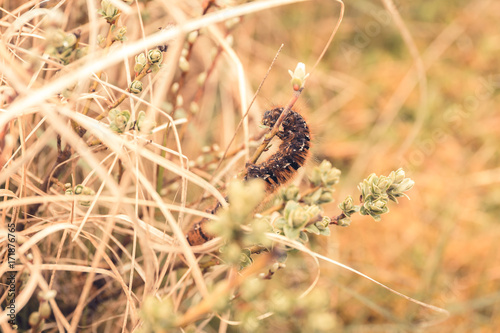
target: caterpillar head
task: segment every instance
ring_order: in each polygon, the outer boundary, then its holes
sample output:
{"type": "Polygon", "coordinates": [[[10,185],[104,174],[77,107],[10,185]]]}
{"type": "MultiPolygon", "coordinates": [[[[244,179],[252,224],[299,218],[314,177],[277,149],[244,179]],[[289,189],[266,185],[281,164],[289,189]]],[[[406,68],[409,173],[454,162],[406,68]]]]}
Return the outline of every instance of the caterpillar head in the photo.
{"type": "Polygon", "coordinates": [[[283,111],[284,110],[282,107],[278,107],[271,110],[267,110],[264,114],[262,120],[262,125],[269,127],[273,127],[276,122],[283,111]]]}

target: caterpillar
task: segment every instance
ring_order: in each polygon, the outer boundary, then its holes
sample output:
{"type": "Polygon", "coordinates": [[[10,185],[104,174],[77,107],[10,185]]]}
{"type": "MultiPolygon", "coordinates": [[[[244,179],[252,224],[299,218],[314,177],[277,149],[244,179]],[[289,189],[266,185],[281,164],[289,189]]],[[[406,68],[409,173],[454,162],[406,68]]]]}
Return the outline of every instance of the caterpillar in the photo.
{"type": "MultiPolygon", "coordinates": [[[[265,181],[266,187],[266,191],[269,195],[286,183],[295,175],[297,170],[304,165],[309,154],[310,142],[310,132],[307,124],[303,117],[297,112],[291,110],[282,123],[282,129],[275,135],[282,141],[277,151],[265,161],[259,164],[246,163],[247,173],[244,180],[259,178],[265,181]]],[[[206,231],[204,226],[210,219],[204,218],[192,226],[186,236],[188,242],[191,246],[200,245],[215,237],[206,231]]],[[[262,120],[262,124],[269,127],[273,127],[284,110],[281,106],[264,112],[262,120]]],[[[214,215],[220,207],[219,203],[212,211],[214,215]]]]}

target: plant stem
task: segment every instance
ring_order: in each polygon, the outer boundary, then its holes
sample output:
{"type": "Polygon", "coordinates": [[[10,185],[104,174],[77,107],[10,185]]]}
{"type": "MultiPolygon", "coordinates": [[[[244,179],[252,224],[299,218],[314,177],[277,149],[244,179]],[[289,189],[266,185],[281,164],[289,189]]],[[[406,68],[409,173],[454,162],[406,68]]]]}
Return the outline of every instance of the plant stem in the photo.
{"type": "MultiPolygon", "coordinates": [[[[148,74],[148,72],[151,66],[151,63],[147,63],[140,73],[136,76],[135,77],[133,81],[138,81],[148,74]]],[[[128,94],[124,93],[115,101],[115,102],[109,105],[108,106],[108,111],[114,108],[115,108],[124,101],[128,94]]],[[[94,119],[99,120],[100,120],[105,117],[107,113],[102,113],[104,114],[99,115],[94,119]]],[[[130,88],[129,87],[125,90],[130,93],[130,88]]]]}
{"type": "MultiPolygon", "coordinates": [[[[271,140],[278,132],[281,124],[291,110],[293,106],[298,99],[303,89],[302,87],[298,90],[293,92],[293,95],[282,113],[269,133],[265,136],[263,141],[261,145],[257,149],[252,157],[250,159],[248,163],[255,164],[258,159],[262,153],[266,150],[271,140]]],[[[242,172],[241,176],[244,177],[247,172],[247,168],[242,172]]]]}

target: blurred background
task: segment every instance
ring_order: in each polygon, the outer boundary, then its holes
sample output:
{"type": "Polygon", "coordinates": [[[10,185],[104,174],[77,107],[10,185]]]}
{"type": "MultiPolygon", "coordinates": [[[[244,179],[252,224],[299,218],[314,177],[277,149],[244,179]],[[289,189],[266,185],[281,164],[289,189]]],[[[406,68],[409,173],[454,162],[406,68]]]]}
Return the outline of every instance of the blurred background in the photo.
{"type": "MultiPolygon", "coordinates": [[[[318,288],[328,300],[328,311],[334,314],[338,332],[396,332],[418,330],[433,332],[494,332],[500,325],[500,225],[497,220],[500,213],[500,60],[500,1],[393,1],[393,11],[387,10],[389,1],[346,1],[342,24],[324,57],[309,78],[296,107],[310,123],[313,135],[312,156],[305,169],[307,173],[326,158],[343,173],[326,213],[332,217],[340,214],[337,206],[347,195],[358,196],[357,184],[372,173],[385,175],[401,167],[416,184],[408,194],[412,200],[402,198],[380,222],[356,214],[349,228],[331,227],[331,237],[312,237],[311,246],[314,251],[345,264],[406,295],[449,311],[450,317],[419,306],[347,270],[322,262],[318,288]]],[[[258,95],[250,116],[250,136],[255,135],[263,110],[286,103],[290,97],[288,69],[303,61],[308,71],[316,63],[339,17],[340,5],[336,1],[320,0],[267,9],[245,16],[231,31],[232,46],[244,69],[250,98],[262,81],[280,46],[285,45],[258,95]]],[[[227,147],[241,116],[234,65],[223,56],[209,78],[197,114],[172,101],[172,92],[165,82],[181,80],[178,68],[173,80],[165,70],[143,82],[157,90],[140,96],[153,101],[176,120],[186,117],[193,123],[184,128],[183,153],[194,162],[207,146],[227,147]]],[[[182,21],[200,17],[205,1],[155,1],[134,2],[130,13],[119,18],[127,27],[127,40],[135,41],[182,21]]],[[[63,31],[81,33],[81,45],[87,46],[92,28],[104,35],[108,24],[100,17],[97,26],[89,23],[91,1],[0,1],[2,32],[7,30],[17,16],[35,6],[59,9],[64,15],[63,31]]],[[[55,78],[63,66],[56,62],[50,63],[51,71],[37,72],[37,63],[22,48],[41,54],[46,51],[42,42],[29,34],[44,34],[35,18],[22,43],[9,46],[19,64],[20,82],[28,83],[30,75],[36,77],[38,88],[55,78]]],[[[288,259],[286,269],[278,271],[267,285],[268,290],[295,289],[303,292],[315,280],[317,268],[313,260],[304,254],[288,259]]],[[[195,98],[196,76],[213,64],[210,53],[217,43],[202,30],[191,52],[190,69],[181,91],[186,105],[195,98]]],[[[104,109],[98,102],[120,96],[113,88],[126,89],[133,72],[134,58],[105,69],[104,80],[110,83],[110,92],[100,86],[89,114],[93,118],[104,109]]],[[[30,160],[29,194],[33,195],[57,156],[54,134],[44,151],[30,160]]],[[[58,275],[59,301],[67,305],[65,316],[73,311],[86,275],[58,275]]],[[[88,318],[113,317],[115,309],[129,301],[115,285],[116,294],[92,300],[88,318]]],[[[272,316],[264,322],[268,331],[302,331],[303,323],[293,317],[283,320],[272,316]]],[[[164,200],[179,203],[177,174],[166,173],[165,183],[158,182],[164,200]]],[[[85,80],[73,90],[79,93],[63,101],[80,112],[90,83],[85,80]]],[[[91,263],[85,251],[90,242],[80,248],[72,243],[65,247],[72,263],[72,251],[77,252],[83,265],[91,263]]],[[[78,183],[93,169],[81,162],[71,170],[78,183]]],[[[47,241],[44,260],[58,256],[56,245],[60,236],[47,241]]],[[[61,222],[63,214],[55,210],[36,223],[61,222]]],[[[144,168],[149,180],[155,185],[157,166],[155,160],[144,168]]],[[[217,3],[213,11],[239,5],[241,1],[207,1],[217,3]]],[[[200,196],[200,189],[192,185],[187,198],[193,201],[200,196]]],[[[245,166],[242,158],[240,165],[221,178],[224,182],[245,166]]],[[[34,112],[27,129],[32,130],[42,117],[34,112]]],[[[243,136],[241,130],[232,149],[241,148],[243,136]]],[[[214,333],[219,323],[216,318],[205,330],[214,333]]],[[[160,146],[163,142],[163,135],[156,132],[152,140],[160,146]]],[[[163,113],[155,113],[158,126],[166,122],[163,113]]],[[[136,188],[131,185],[126,194],[135,199],[136,188]]],[[[200,176],[210,180],[212,169],[207,169],[200,176]]],[[[151,224],[161,223],[150,209],[151,224]]],[[[97,189],[98,177],[94,175],[89,183],[97,189]]],[[[120,318],[114,321],[114,331],[120,331],[120,318]]],[[[56,207],[70,216],[71,209],[56,207]]],[[[131,235],[124,231],[125,239],[130,243],[131,235]]],[[[229,326],[228,331],[238,331],[238,326],[229,326]]],[[[51,194],[64,193],[54,187],[51,194]]],[[[2,107],[13,101],[4,98],[2,107]]],[[[109,151],[100,152],[103,161],[109,151]]],[[[169,46],[167,58],[175,51],[169,46]]],[[[13,192],[22,187],[11,185],[13,192]]]]}
{"type": "MultiPolygon", "coordinates": [[[[449,310],[452,317],[428,329],[429,331],[492,332],[499,326],[500,294],[499,226],[500,198],[500,112],[500,75],[498,54],[500,50],[500,3],[493,1],[470,1],[394,2],[405,27],[400,26],[380,1],[346,1],[345,17],[332,45],[316,71],[311,75],[301,99],[304,112],[313,128],[314,140],[312,166],[325,158],[343,172],[337,193],[340,201],[348,194],[357,195],[356,184],[371,173],[385,174],[402,166],[417,185],[408,193],[412,201],[403,199],[379,222],[357,216],[348,228],[336,228],[331,239],[321,243],[321,251],[407,295],[449,310]],[[412,46],[418,53],[412,55],[412,46]]],[[[292,68],[297,58],[311,68],[329,35],[339,12],[339,6],[336,2],[320,1],[299,4],[265,12],[245,19],[235,36],[237,51],[254,73],[264,73],[279,44],[286,44],[275,67],[292,68]]],[[[385,331],[398,330],[397,322],[421,320],[434,317],[429,310],[423,310],[362,278],[328,265],[322,265],[321,283],[331,287],[338,316],[344,321],[346,331],[385,331]]],[[[271,103],[279,103],[282,86],[270,76],[260,96],[271,103]]],[[[262,74],[253,79],[258,84],[262,74]]],[[[333,203],[331,213],[338,211],[333,203]]]]}

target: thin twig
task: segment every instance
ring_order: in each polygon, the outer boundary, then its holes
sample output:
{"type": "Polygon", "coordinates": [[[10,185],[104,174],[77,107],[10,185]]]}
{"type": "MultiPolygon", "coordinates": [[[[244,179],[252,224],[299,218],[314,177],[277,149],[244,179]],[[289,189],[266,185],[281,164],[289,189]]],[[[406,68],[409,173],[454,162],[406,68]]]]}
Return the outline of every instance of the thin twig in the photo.
{"type": "MultiPolygon", "coordinates": [[[[261,154],[265,151],[273,137],[278,133],[280,126],[283,121],[288,115],[294,105],[298,99],[300,95],[303,90],[303,87],[298,90],[294,90],[292,98],[290,100],[271,130],[264,138],[263,142],[257,149],[252,157],[250,158],[249,163],[253,164],[257,161],[261,154]]],[[[247,172],[246,168],[240,176],[245,176],[247,172]]]]}
{"type": "Polygon", "coordinates": [[[235,139],[236,135],[241,127],[245,118],[248,116],[250,109],[254,102],[261,89],[277,59],[284,45],[282,43],[271,63],[265,75],[255,93],[246,111],[235,130],[234,134],[227,146],[222,157],[219,162],[212,175],[212,179],[224,160],[228,152],[228,151],[235,139]]]}

